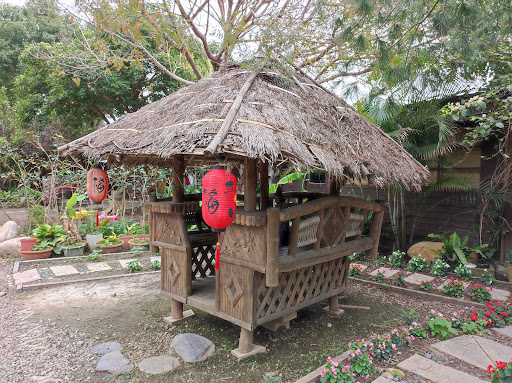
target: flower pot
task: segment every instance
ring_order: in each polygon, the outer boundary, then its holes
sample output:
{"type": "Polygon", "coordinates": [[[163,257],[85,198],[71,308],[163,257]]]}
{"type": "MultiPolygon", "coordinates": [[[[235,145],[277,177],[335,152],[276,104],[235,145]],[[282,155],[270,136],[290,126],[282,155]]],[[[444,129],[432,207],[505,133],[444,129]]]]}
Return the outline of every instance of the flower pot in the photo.
{"type": "Polygon", "coordinates": [[[129,235],[123,234],[125,235],[120,235],[116,237],[124,241],[124,249],[129,250],[130,248],[129,241],[133,239],[134,237],[134,235],[129,235]]]}
{"type": "Polygon", "coordinates": [[[78,247],[73,247],[61,246],[61,249],[65,257],[70,257],[81,256],[83,255],[86,243],[85,242],[81,242],[78,247]]]}
{"type": "Polygon", "coordinates": [[[147,243],[133,243],[134,240],[133,239],[129,241],[128,242],[128,243],[132,249],[137,248],[144,251],[149,251],[150,246],[149,242],[147,243]]]}
{"type": "Polygon", "coordinates": [[[123,251],[124,242],[123,240],[120,244],[109,246],[102,247],[98,247],[96,243],[96,248],[101,251],[102,254],[117,253],[123,251]]]}
{"type": "Polygon", "coordinates": [[[90,250],[92,250],[91,251],[96,249],[96,243],[102,239],[103,239],[103,234],[101,233],[99,234],[87,234],[86,236],[86,240],[90,250]]]}
{"type": "Polygon", "coordinates": [[[20,254],[22,255],[22,259],[24,260],[28,260],[45,259],[49,257],[53,249],[53,246],[52,248],[45,250],[35,251],[29,250],[31,251],[26,251],[20,250],[20,254]]]}
{"type": "Polygon", "coordinates": [[[31,251],[36,244],[37,243],[37,239],[35,238],[22,238],[21,240],[20,238],[21,250],[24,251],[31,251]]]}

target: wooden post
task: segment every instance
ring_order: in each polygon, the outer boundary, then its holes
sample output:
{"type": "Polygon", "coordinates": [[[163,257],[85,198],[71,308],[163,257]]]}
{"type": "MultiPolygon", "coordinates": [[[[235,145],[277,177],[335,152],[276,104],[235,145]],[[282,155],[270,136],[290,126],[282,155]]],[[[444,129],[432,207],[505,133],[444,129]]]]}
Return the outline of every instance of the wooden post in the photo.
{"type": "Polygon", "coordinates": [[[321,246],[321,240],[323,236],[324,218],[324,209],[321,209],[318,213],[320,220],[318,226],[316,235],[317,239],[316,243],[314,245],[313,249],[315,250],[319,250],[321,246]]]}
{"type": "MultiPolygon", "coordinates": [[[[148,225],[149,229],[150,247],[150,252],[153,253],[158,253],[159,249],[157,246],[153,245],[153,241],[155,240],[155,228],[154,215],[155,214],[150,211],[148,213],[148,225]]],[[[149,196],[149,197],[148,201],[152,203],[156,202],[158,197],[154,196],[149,196]]]]}
{"type": "Polygon", "coordinates": [[[173,299],[171,299],[171,315],[173,320],[182,319],[183,317],[183,303],[173,299]]]}
{"type": "Polygon", "coordinates": [[[298,238],[300,225],[300,217],[298,217],[293,219],[289,236],[289,240],[288,255],[291,256],[295,256],[298,242],[298,238]]]}
{"type": "Polygon", "coordinates": [[[260,169],[260,210],[266,211],[268,207],[269,190],[268,173],[268,163],[260,160],[259,164],[260,164],[259,171],[260,169]]]}
{"type": "Polygon", "coordinates": [[[372,220],[370,228],[370,232],[369,236],[374,240],[374,247],[366,252],[367,255],[371,257],[376,258],[378,253],[378,249],[381,231],[384,213],[384,209],[385,203],[384,201],[377,201],[381,206],[381,210],[373,214],[372,220]]]}
{"type": "Polygon", "coordinates": [[[339,195],[341,186],[339,179],[330,176],[329,193],[330,195],[337,196],[339,195]]]}
{"type": "Polygon", "coordinates": [[[253,339],[253,331],[248,330],[244,328],[241,328],[241,331],[239,341],[239,351],[242,353],[249,353],[252,349],[253,343],[252,345],[253,339]]]}
{"type": "Polygon", "coordinates": [[[249,158],[245,158],[244,163],[244,191],[245,189],[244,198],[244,211],[255,211],[257,203],[257,177],[256,160],[249,158]]]}
{"type": "Polygon", "coordinates": [[[333,296],[329,297],[329,311],[336,312],[340,311],[339,310],[338,294],[333,296]]]}
{"type": "Polygon", "coordinates": [[[173,191],[173,202],[182,203],[184,198],[184,185],[183,181],[184,169],[184,155],[175,155],[173,158],[173,170],[174,172],[172,181],[173,191]]]}
{"type": "Polygon", "coordinates": [[[267,208],[267,255],[265,275],[266,277],[266,287],[276,287],[279,283],[279,236],[280,214],[280,208],[267,208]]]}

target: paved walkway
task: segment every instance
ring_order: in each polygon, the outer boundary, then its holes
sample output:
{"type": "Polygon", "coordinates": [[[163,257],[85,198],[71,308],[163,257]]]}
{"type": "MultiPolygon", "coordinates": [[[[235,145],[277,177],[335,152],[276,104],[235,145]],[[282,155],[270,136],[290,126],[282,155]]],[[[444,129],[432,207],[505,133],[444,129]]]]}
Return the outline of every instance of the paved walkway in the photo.
{"type": "MultiPolygon", "coordinates": [[[[442,364],[432,355],[426,355],[415,354],[398,364],[397,368],[405,372],[405,378],[400,382],[414,382],[418,381],[411,373],[434,383],[479,383],[490,382],[490,376],[486,372],[488,365],[495,365],[496,361],[508,362],[512,360],[512,347],[483,337],[470,335],[464,335],[433,344],[432,347],[449,356],[442,360],[442,364]],[[463,364],[467,364],[480,369],[485,380],[468,372],[468,368],[463,364]]],[[[506,344],[512,344],[512,326],[508,326],[502,329],[494,329],[497,333],[511,339],[506,344]]],[[[393,382],[389,376],[380,376],[372,383],[388,383],[393,382]]]]}

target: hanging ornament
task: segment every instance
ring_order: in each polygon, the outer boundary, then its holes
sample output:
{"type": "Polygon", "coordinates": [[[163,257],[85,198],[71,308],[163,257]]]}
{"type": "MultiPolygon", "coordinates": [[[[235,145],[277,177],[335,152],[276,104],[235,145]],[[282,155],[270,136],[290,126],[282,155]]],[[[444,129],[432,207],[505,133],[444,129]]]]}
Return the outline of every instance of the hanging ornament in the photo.
{"type": "MultiPolygon", "coordinates": [[[[212,231],[219,233],[225,231],[226,227],[230,225],[234,219],[236,214],[236,202],[237,194],[236,190],[237,182],[235,177],[222,166],[214,166],[212,170],[205,175],[202,182],[202,215],[206,224],[212,228],[212,231]]],[[[216,253],[215,269],[218,270],[220,259],[220,244],[218,238],[216,253]]]]}
{"type": "Polygon", "coordinates": [[[107,172],[102,169],[98,166],[96,166],[89,170],[87,174],[87,194],[90,199],[95,202],[101,202],[107,197],[108,193],[108,177],[107,172]]]}

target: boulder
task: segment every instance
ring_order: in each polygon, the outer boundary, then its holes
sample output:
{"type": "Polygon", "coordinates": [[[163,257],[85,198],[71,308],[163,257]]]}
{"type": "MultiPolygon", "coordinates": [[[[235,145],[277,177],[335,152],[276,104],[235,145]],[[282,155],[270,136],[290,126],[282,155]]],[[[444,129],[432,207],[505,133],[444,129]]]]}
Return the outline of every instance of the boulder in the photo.
{"type": "Polygon", "coordinates": [[[121,351],[124,347],[118,342],[113,341],[109,341],[109,342],[100,343],[92,348],[91,351],[92,354],[101,355],[117,351],[121,351]]]}
{"type": "Polygon", "coordinates": [[[115,351],[103,355],[99,361],[96,367],[96,371],[105,371],[117,375],[131,372],[134,368],[132,363],[119,351],[115,351]]]}
{"type": "Polygon", "coordinates": [[[442,250],[443,244],[442,242],[436,242],[422,241],[424,242],[419,242],[413,245],[408,249],[407,253],[409,257],[413,257],[419,255],[429,263],[431,263],[434,258],[439,258],[439,255],[429,250],[442,250]]]}
{"type": "Polygon", "coordinates": [[[215,345],[207,338],[191,333],[186,333],[175,336],[171,343],[170,348],[175,350],[178,355],[183,358],[185,362],[192,363],[203,361],[213,354],[215,350],[215,345]]]}
{"type": "Polygon", "coordinates": [[[0,243],[15,238],[19,235],[19,229],[17,223],[14,221],[7,221],[0,229],[0,243]]]}
{"type": "Polygon", "coordinates": [[[159,356],[156,356],[142,360],[139,364],[139,369],[143,372],[147,374],[155,375],[160,374],[164,374],[178,367],[180,363],[178,359],[167,355],[163,355],[159,356]]]}
{"type": "Polygon", "coordinates": [[[18,256],[21,248],[20,240],[23,238],[30,238],[28,237],[17,237],[19,238],[15,238],[7,240],[1,243],[0,244],[0,257],[2,256],[6,257],[11,256],[18,256]]]}

